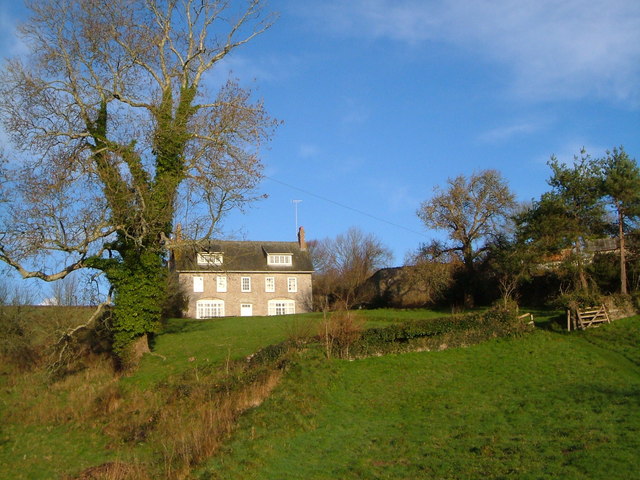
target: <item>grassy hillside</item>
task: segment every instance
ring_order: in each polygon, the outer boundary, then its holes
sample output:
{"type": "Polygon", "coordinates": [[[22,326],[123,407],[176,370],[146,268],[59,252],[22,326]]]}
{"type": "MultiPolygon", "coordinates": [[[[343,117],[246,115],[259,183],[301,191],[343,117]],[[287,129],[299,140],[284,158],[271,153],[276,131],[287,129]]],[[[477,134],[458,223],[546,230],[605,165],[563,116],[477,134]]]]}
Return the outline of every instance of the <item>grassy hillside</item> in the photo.
{"type": "MultiPolygon", "coordinates": [[[[263,347],[283,340],[297,331],[315,331],[316,316],[276,317],[228,318],[203,321],[177,319],[169,321],[164,333],[156,338],[153,355],[146,355],[137,371],[130,375],[114,378],[110,362],[98,359],[90,360],[89,366],[60,381],[51,382],[44,367],[29,371],[16,370],[0,361],[0,479],[51,479],[78,472],[90,466],[112,461],[140,463],[158,479],[155,464],[161,464],[174,452],[162,452],[166,447],[162,430],[180,429],[197,420],[189,417],[190,411],[206,416],[206,412],[197,412],[196,394],[191,403],[185,401],[185,390],[204,389],[232,368],[234,363],[263,347]]],[[[28,321],[30,331],[50,329],[43,309],[26,309],[20,311],[28,321]]],[[[70,318],[56,319],[56,324],[66,326],[82,322],[81,312],[71,312],[70,318]]],[[[197,403],[212,409],[218,408],[208,397],[197,403]]]]}
{"type": "MultiPolygon", "coordinates": [[[[93,478],[113,479],[184,478],[254,479],[295,478],[315,479],[406,478],[639,478],[640,424],[640,319],[621,320],[612,325],[570,335],[541,329],[517,338],[497,340],[466,348],[368,358],[355,361],[325,359],[321,348],[304,348],[277,358],[279,350],[269,351],[285,371],[259,367],[248,371],[246,357],[267,345],[318,333],[321,315],[171,321],[135,374],[114,379],[107,361],[99,360],[61,381],[50,382],[42,369],[19,372],[0,364],[0,478],[28,479],[73,478],[78,472],[95,465],[125,465],[93,478]]],[[[380,310],[365,313],[367,326],[375,327],[442,315],[427,311],[380,310]]]]}
{"type": "Polygon", "coordinates": [[[538,331],[525,337],[490,342],[468,348],[388,356],[348,362],[307,359],[301,361],[272,396],[258,409],[245,416],[233,437],[201,473],[200,478],[277,479],[402,479],[425,478],[456,479],[499,478],[627,479],[640,478],[640,360],[640,325],[637,317],[586,332],[569,335],[538,331]]]}

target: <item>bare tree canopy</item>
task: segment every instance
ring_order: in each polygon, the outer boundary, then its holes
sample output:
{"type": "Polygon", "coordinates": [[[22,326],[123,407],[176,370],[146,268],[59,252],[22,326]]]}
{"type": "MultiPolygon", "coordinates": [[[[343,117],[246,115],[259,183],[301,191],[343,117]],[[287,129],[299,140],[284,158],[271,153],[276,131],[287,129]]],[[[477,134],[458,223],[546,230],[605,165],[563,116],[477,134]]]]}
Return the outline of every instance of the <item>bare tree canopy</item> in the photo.
{"type": "Polygon", "coordinates": [[[479,256],[489,248],[489,240],[497,235],[504,227],[506,221],[515,205],[513,194],[499,172],[494,170],[484,170],[467,178],[462,175],[448,180],[448,186],[446,190],[436,187],[432,198],[422,203],[417,214],[427,228],[447,231],[450,242],[446,245],[436,241],[423,247],[424,252],[436,258],[443,254],[458,255],[464,264],[463,285],[464,306],[471,307],[474,303],[475,263],[479,256]]]}
{"type": "Polygon", "coordinates": [[[358,228],[352,226],[347,232],[340,234],[334,239],[329,238],[312,243],[312,256],[317,274],[315,279],[316,283],[314,289],[318,295],[323,296],[326,303],[331,304],[340,303],[342,307],[348,308],[358,301],[358,288],[378,269],[387,266],[393,256],[391,252],[374,234],[367,234],[358,228]]]}
{"type": "Polygon", "coordinates": [[[452,244],[444,250],[460,252],[465,265],[470,268],[479,253],[486,248],[480,243],[496,234],[503,226],[505,220],[515,206],[514,196],[500,173],[494,170],[485,170],[467,177],[461,175],[448,181],[448,186],[446,190],[436,187],[432,198],[422,203],[417,215],[424,222],[426,227],[447,231],[452,244]]]}
{"type": "Polygon", "coordinates": [[[262,1],[174,0],[50,0],[28,2],[33,17],[20,29],[31,53],[27,58],[7,61],[0,83],[0,115],[18,153],[2,165],[0,258],[26,277],[37,277],[49,281],[63,278],[72,271],[87,267],[104,271],[115,292],[116,311],[120,306],[117,331],[122,345],[156,328],[164,283],[163,257],[177,216],[191,238],[210,236],[225,213],[257,198],[256,187],[262,176],[258,148],[270,139],[276,125],[259,102],[252,102],[251,93],[230,79],[214,96],[206,92],[211,70],[234,49],[246,43],[270,27],[274,18],[263,11],[262,1]],[[54,271],[48,253],[64,266],[54,271]]]}

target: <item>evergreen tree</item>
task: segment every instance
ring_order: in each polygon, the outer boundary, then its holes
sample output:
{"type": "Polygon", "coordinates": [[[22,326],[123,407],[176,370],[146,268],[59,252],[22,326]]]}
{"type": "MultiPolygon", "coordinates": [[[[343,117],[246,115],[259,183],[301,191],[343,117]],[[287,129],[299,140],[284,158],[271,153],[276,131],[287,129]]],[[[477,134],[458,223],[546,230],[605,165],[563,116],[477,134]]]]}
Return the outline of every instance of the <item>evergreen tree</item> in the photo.
{"type": "Polygon", "coordinates": [[[534,202],[531,209],[518,216],[518,233],[520,240],[536,250],[540,257],[571,251],[563,257],[564,268],[573,273],[575,286],[585,291],[589,289],[584,263],[585,257],[584,247],[589,239],[603,235],[605,226],[602,184],[599,163],[583,150],[579,156],[575,156],[573,164],[569,166],[558,161],[553,155],[548,163],[553,173],[548,181],[552,191],[543,194],[538,201],[534,202]]]}
{"type": "Polygon", "coordinates": [[[602,159],[603,175],[603,192],[610,205],[614,209],[616,220],[616,228],[619,241],[620,285],[621,294],[627,294],[626,247],[625,234],[631,223],[637,220],[640,215],[640,170],[635,160],[630,158],[621,146],[620,149],[615,148],[602,159]]]}

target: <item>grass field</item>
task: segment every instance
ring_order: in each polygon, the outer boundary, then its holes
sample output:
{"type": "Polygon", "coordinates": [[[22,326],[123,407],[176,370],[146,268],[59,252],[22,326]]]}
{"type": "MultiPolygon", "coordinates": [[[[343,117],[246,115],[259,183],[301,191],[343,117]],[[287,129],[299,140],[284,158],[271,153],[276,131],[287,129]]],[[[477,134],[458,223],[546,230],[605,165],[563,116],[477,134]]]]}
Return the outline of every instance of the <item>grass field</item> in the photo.
{"type": "Polygon", "coordinates": [[[502,478],[535,479],[640,479],[640,356],[640,329],[638,317],[582,333],[570,335],[539,331],[522,338],[497,340],[468,348],[370,358],[353,362],[302,360],[267,402],[243,418],[235,435],[201,473],[200,478],[269,479],[403,479],[426,478],[453,479],[502,478]]]}
{"type": "Polygon", "coordinates": [[[173,319],[169,321],[164,333],[156,338],[153,349],[157,356],[146,356],[140,368],[126,381],[142,386],[149,386],[190,369],[220,364],[246,357],[261,348],[285,340],[289,335],[300,334],[317,334],[320,315],[315,314],[274,317],[232,317],[210,320],[173,319]]]}
{"type": "MultiPolygon", "coordinates": [[[[115,460],[149,462],[156,461],[158,445],[150,445],[150,441],[124,442],[112,433],[114,423],[128,421],[116,418],[110,411],[108,416],[96,414],[104,397],[116,385],[118,395],[123,395],[123,402],[134,398],[140,408],[133,408],[131,423],[138,422],[145,414],[156,415],[159,402],[166,401],[166,385],[185,381],[183,377],[240,359],[267,345],[282,341],[295,330],[313,330],[317,323],[317,315],[294,317],[276,317],[228,318],[203,321],[177,319],[169,321],[164,334],[156,338],[153,355],[146,355],[136,373],[119,378],[114,385],[109,365],[94,365],[62,381],[51,384],[43,371],[10,373],[0,364],[0,461],[0,479],[48,479],[59,478],[61,473],[73,473],[89,466],[115,460]]],[[[40,308],[34,322],[44,321],[40,308]]]]}
{"type": "MultiPolygon", "coordinates": [[[[275,479],[544,478],[640,478],[640,319],[636,317],[584,332],[565,334],[549,328],[554,312],[535,312],[539,330],[516,338],[496,340],[466,348],[368,358],[355,361],[325,360],[320,349],[301,350],[289,359],[284,375],[267,400],[244,413],[215,455],[188,476],[197,479],[275,479]]],[[[147,356],[135,374],[114,380],[106,363],[99,363],[57,383],[47,383],[44,373],[38,370],[17,375],[0,365],[0,479],[52,479],[72,475],[88,467],[115,460],[133,463],[148,473],[134,478],[165,478],[158,472],[171,471],[172,478],[186,478],[189,473],[158,469],[167,459],[167,445],[172,437],[193,431],[191,411],[211,400],[210,389],[217,388],[215,369],[223,371],[262,347],[290,338],[318,333],[321,315],[283,317],[214,319],[209,321],[173,320],[156,339],[153,356],[147,356]],[[171,424],[167,417],[180,414],[171,424]]],[[[368,327],[439,315],[443,312],[382,310],[365,312],[368,327]]]]}

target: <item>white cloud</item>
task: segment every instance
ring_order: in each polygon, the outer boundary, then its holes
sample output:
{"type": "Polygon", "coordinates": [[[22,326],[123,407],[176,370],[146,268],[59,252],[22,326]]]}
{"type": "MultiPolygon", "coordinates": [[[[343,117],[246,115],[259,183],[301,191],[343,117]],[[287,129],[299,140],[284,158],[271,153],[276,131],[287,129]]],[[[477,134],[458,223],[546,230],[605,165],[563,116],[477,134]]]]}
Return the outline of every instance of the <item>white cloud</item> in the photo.
{"type": "Polygon", "coordinates": [[[355,0],[348,2],[333,0],[329,5],[325,2],[309,13],[325,22],[325,29],[335,34],[392,40],[414,45],[432,40],[449,43],[491,61],[506,65],[512,73],[511,86],[514,93],[522,97],[536,99],[579,98],[590,96],[640,104],[640,2],[635,0],[355,0]]]}
{"type": "Polygon", "coordinates": [[[54,297],[49,297],[42,300],[39,305],[44,306],[58,306],[59,304],[58,300],[54,297]]]}
{"type": "Polygon", "coordinates": [[[498,127],[483,133],[479,136],[479,140],[488,143],[498,143],[507,141],[515,137],[532,134],[538,131],[542,128],[542,124],[537,122],[524,121],[522,122],[518,122],[508,125],[498,127]]]}
{"type": "Polygon", "coordinates": [[[301,144],[298,149],[298,155],[302,158],[307,159],[318,156],[320,150],[317,145],[309,144],[301,144]]]}
{"type": "Polygon", "coordinates": [[[555,156],[559,162],[569,165],[573,165],[575,156],[580,156],[581,151],[584,149],[590,156],[595,158],[603,156],[610,147],[599,146],[579,139],[572,139],[574,140],[569,140],[560,145],[549,154],[539,155],[534,159],[534,163],[546,164],[550,160],[551,156],[555,156]]]}
{"type": "Polygon", "coordinates": [[[275,83],[295,77],[299,68],[299,60],[293,56],[278,56],[274,55],[262,56],[247,56],[240,50],[231,53],[216,64],[214,68],[206,73],[204,79],[205,85],[214,92],[230,78],[238,79],[242,85],[262,85],[266,83],[275,83]]]}
{"type": "Polygon", "coordinates": [[[368,184],[381,200],[381,204],[386,206],[386,211],[390,213],[396,213],[409,211],[413,212],[416,207],[422,200],[412,194],[410,186],[406,184],[390,178],[384,179],[369,179],[368,184]]]}

